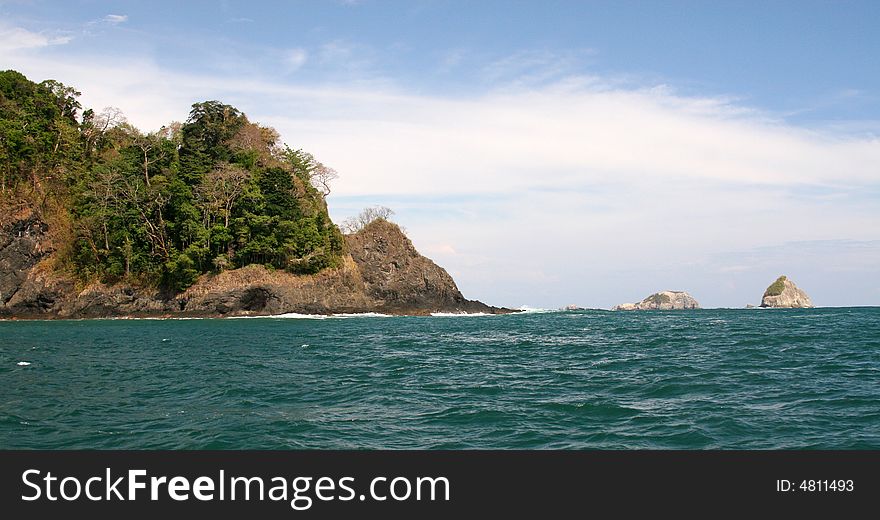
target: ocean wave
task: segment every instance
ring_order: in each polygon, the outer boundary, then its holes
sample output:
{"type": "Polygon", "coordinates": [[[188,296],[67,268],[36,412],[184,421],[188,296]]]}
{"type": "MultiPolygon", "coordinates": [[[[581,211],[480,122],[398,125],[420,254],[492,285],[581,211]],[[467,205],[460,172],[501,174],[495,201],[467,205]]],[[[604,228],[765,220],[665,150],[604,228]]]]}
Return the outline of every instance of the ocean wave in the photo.
{"type": "Polygon", "coordinates": [[[371,312],[367,312],[363,313],[344,313],[334,314],[330,317],[339,318],[355,318],[370,317],[383,318],[394,317],[393,315],[371,312]]]}
{"type": "Polygon", "coordinates": [[[289,313],[270,315],[238,316],[232,316],[228,319],[312,319],[316,320],[333,319],[362,318],[384,318],[393,317],[393,315],[371,312],[357,313],[319,314],[289,313]]]}
{"type": "Polygon", "coordinates": [[[284,314],[268,315],[236,316],[231,316],[227,319],[315,319],[317,320],[326,319],[330,317],[329,315],[293,313],[282,313],[284,314]]]}
{"type": "Polygon", "coordinates": [[[472,313],[462,312],[435,312],[430,314],[433,317],[469,317],[486,316],[490,316],[493,314],[481,312],[472,313]]]}
{"type": "Polygon", "coordinates": [[[527,305],[524,305],[518,308],[522,313],[546,313],[559,312],[558,309],[551,309],[539,308],[531,307],[527,305]]]}
{"type": "Polygon", "coordinates": [[[138,316],[110,316],[112,317],[98,318],[79,318],[70,321],[81,321],[104,320],[114,321],[118,320],[120,321],[124,320],[137,321],[154,321],[177,320],[199,320],[208,319],[210,318],[186,316],[148,316],[144,317],[138,316]]]}
{"type": "Polygon", "coordinates": [[[548,313],[469,319],[419,317],[320,322],[271,320],[240,322],[203,321],[57,322],[45,327],[27,322],[0,324],[0,373],[4,399],[0,399],[0,444],[9,449],[263,449],[277,447],[324,449],[469,449],[804,449],[870,449],[880,446],[876,394],[868,383],[880,376],[880,364],[874,356],[880,308],[759,313],[707,309],[698,313],[548,313]],[[16,366],[25,356],[40,360],[29,366],[16,366]]]}

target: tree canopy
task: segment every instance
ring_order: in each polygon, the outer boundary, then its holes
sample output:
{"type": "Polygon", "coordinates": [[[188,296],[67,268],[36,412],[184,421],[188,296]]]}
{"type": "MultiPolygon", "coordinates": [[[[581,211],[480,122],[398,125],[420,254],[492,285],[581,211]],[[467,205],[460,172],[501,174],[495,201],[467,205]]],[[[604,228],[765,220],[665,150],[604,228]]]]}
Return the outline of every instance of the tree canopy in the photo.
{"type": "Polygon", "coordinates": [[[0,72],[0,199],[20,198],[40,207],[52,196],[58,216],[69,224],[70,236],[63,248],[67,265],[80,279],[110,282],[131,279],[176,291],[183,290],[204,273],[256,263],[297,273],[314,273],[339,264],[345,241],[328,216],[325,199],[336,173],[309,154],[282,144],[276,130],[253,123],[239,109],[213,100],[194,104],[187,120],[146,135],[128,123],[119,109],[87,110],[80,115],[79,92],[56,81],[32,82],[16,71],[0,72]]]}

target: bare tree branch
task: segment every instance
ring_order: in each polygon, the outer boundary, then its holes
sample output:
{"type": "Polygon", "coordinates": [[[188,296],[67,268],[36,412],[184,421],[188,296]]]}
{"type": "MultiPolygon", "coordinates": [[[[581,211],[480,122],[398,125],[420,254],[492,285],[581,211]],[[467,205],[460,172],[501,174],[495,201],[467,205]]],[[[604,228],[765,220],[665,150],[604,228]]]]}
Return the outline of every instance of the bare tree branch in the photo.
{"type": "Polygon", "coordinates": [[[364,209],[356,216],[345,219],[339,227],[343,233],[348,234],[357,233],[373,222],[379,220],[390,221],[390,217],[394,215],[394,211],[389,208],[382,206],[372,206],[364,209]]]}
{"type": "Polygon", "coordinates": [[[332,168],[326,166],[319,162],[316,163],[311,170],[309,177],[314,187],[326,198],[331,192],[331,183],[339,178],[338,172],[332,168]]]}
{"type": "Polygon", "coordinates": [[[232,208],[235,202],[240,196],[250,178],[250,173],[246,170],[228,163],[223,163],[217,168],[204,176],[203,180],[196,190],[196,194],[203,202],[208,211],[206,211],[205,220],[206,227],[211,227],[211,221],[212,213],[220,215],[224,220],[224,227],[228,228],[232,208]]]}

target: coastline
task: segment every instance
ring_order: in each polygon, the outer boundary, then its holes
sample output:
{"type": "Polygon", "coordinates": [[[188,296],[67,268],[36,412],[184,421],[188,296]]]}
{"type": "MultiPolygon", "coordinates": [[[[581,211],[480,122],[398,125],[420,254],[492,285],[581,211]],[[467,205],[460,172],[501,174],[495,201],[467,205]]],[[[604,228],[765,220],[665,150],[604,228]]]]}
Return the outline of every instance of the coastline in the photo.
{"type": "Polygon", "coordinates": [[[407,317],[469,317],[492,316],[515,314],[528,314],[522,310],[487,306],[489,311],[455,312],[437,310],[415,309],[410,311],[396,310],[384,312],[373,311],[351,312],[303,313],[298,312],[268,313],[247,313],[231,314],[209,313],[143,313],[96,316],[72,316],[45,314],[30,314],[7,316],[0,316],[0,322],[11,321],[78,321],[101,320],[189,320],[212,319],[324,319],[365,318],[369,317],[384,318],[407,317]]]}
{"type": "Polygon", "coordinates": [[[35,315],[0,317],[0,322],[26,322],[99,321],[173,321],[196,320],[236,320],[259,319],[292,319],[315,320],[338,319],[377,318],[401,318],[406,317],[421,318],[487,317],[520,314],[528,314],[528,312],[516,309],[500,308],[495,312],[423,312],[401,313],[359,312],[348,313],[308,314],[291,312],[278,314],[197,315],[175,315],[171,314],[153,315],[121,315],[98,317],[74,317],[35,315]]]}
{"type": "Polygon", "coordinates": [[[105,283],[94,281],[83,286],[72,274],[54,268],[58,255],[49,227],[29,215],[5,228],[25,222],[28,233],[9,234],[0,248],[0,264],[10,266],[9,274],[0,279],[0,319],[27,319],[134,318],[203,318],[246,317],[294,314],[322,316],[371,313],[407,316],[425,316],[437,313],[504,314],[520,311],[487,305],[464,297],[447,271],[420,254],[398,226],[386,220],[374,221],[358,232],[345,236],[346,251],[339,265],[313,274],[296,274],[255,264],[235,269],[205,274],[183,292],[172,293],[127,282],[105,283]]]}
{"type": "Polygon", "coordinates": [[[692,315],[716,311],[735,312],[745,312],[759,310],[772,310],[784,312],[793,312],[807,310],[855,310],[880,308],[880,305],[854,305],[850,306],[824,306],[807,309],[798,308],[722,307],[710,307],[687,310],[646,310],[627,312],[622,312],[607,308],[587,308],[575,310],[556,309],[512,308],[486,306],[490,311],[465,312],[433,311],[423,309],[401,310],[382,312],[373,311],[351,312],[303,313],[298,312],[226,314],[148,313],[99,316],[65,316],[41,314],[32,314],[9,316],[0,316],[0,322],[35,321],[146,321],[272,319],[297,319],[314,320],[364,318],[392,318],[409,317],[432,318],[485,317],[512,315],[553,314],[580,314],[591,313],[633,315],[692,315]]]}

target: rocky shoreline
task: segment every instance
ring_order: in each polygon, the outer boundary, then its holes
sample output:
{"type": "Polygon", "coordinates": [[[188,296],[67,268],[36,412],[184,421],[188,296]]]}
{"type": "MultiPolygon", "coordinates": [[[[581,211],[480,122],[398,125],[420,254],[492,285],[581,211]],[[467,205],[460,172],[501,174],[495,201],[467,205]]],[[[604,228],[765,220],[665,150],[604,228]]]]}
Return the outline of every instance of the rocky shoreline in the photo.
{"type": "MultiPolygon", "coordinates": [[[[50,226],[27,210],[0,225],[0,319],[146,318],[267,316],[291,313],[319,315],[371,313],[394,315],[429,315],[434,313],[493,314],[515,313],[519,310],[496,307],[464,298],[452,278],[444,269],[420,254],[397,225],[386,220],[377,220],[356,233],[345,236],[346,252],[340,266],[311,275],[297,275],[256,264],[201,276],[196,283],[180,293],[173,294],[131,283],[106,284],[96,282],[82,287],[71,274],[56,268],[58,255],[50,226]]],[[[785,276],[781,276],[763,292],[761,308],[811,308],[813,304],[809,296],[785,276]]],[[[685,291],[660,291],[639,302],[615,305],[612,311],[701,309],[699,303],[685,291]]]]}
{"type": "Polygon", "coordinates": [[[383,220],[376,221],[357,233],[346,236],[347,253],[340,266],[312,275],[297,275],[256,265],[204,275],[193,285],[181,293],[171,294],[127,283],[78,285],[72,276],[54,267],[57,256],[48,224],[32,215],[25,215],[3,226],[0,236],[0,317],[9,319],[199,317],[265,316],[289,313],[313,314],[378,313],[394,315],[427,315],[438,312],[504,314],[518,311],[488,305],[464,298],[449,274],[429,259],[419,254],[397,225],[383,220]]]}

